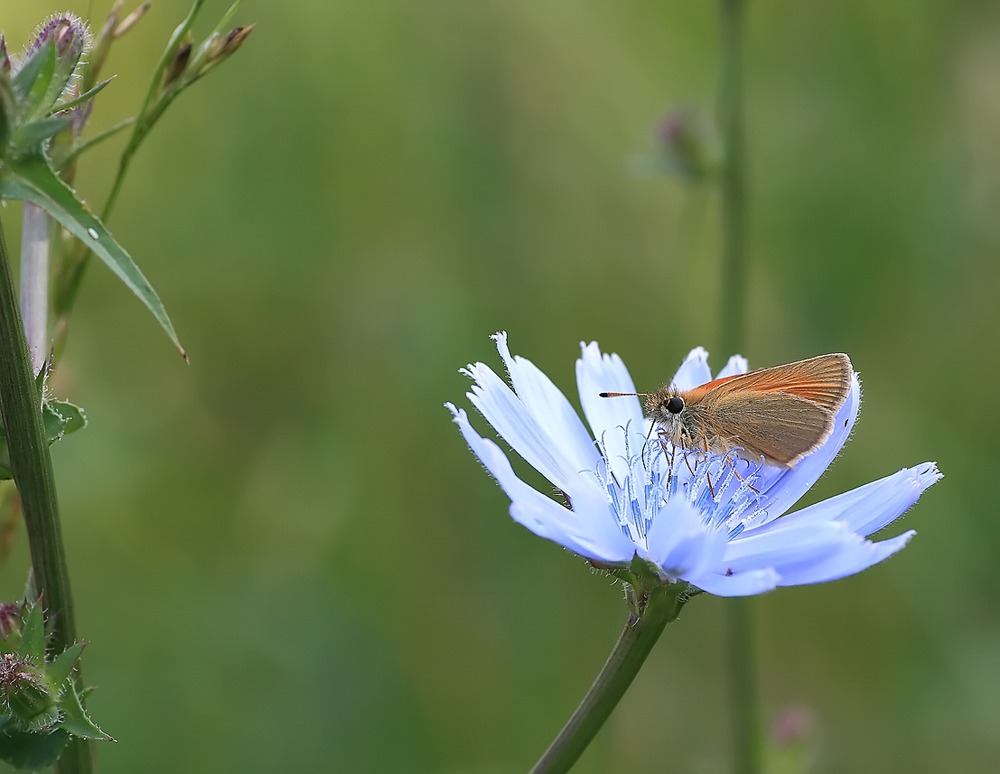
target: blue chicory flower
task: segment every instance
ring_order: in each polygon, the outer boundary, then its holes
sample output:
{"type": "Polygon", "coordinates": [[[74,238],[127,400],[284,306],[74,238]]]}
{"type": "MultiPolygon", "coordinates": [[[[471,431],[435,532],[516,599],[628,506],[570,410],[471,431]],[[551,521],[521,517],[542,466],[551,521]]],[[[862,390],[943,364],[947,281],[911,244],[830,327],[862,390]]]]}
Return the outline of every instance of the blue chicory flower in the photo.
{"type": "MultiPolygon", "coordinates": [[[[475,432],[465,411],[446,403],[471,449],[511,499],[510,513],[516,522],[601,566],[625,568],[638,556],[667,583],[684,581],[703,591],[722,596],[754,595],[777,587],[824,582],[858,573],[900,550],[915,533],[911,531],[876,543],[865,538],[897,519],[941,476],[934,462],[923,463],[787,515],[787,511],[825,471],[848,438],[859,411],[860,387],[856,373],[847,399],[837,415],[833,433],[823,445],[790,469],[750,463],[731,455],[676,452],[653,436],[637,397],[602,399],[600,391],[636,392],[631,377],[618,355],[602,354],[595,342],[584,344],[576,367],[580,401],[593,438],[564,394],[531,361],[510,354],[505,333],[494,335],[513,387],[482,362],[462,370],[475,382],[467,398],[510,446],[567,497],[568,507],[520,480],[500,446],[475,432]]],[[[695,348],[672,379],[677,389],[689,389],[712,380],[705,349],[695,348]]],[[[716,378],[747,371],[746,359],[733,356],[716,378]]]]}

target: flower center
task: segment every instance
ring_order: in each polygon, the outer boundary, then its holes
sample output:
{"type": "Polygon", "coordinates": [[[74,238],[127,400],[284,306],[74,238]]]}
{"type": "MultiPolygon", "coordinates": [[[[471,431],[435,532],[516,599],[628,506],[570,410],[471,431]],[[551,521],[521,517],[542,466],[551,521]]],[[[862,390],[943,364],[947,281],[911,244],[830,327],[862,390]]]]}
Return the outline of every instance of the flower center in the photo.
{"type": "Polygon", "coordinates": [[[667,440],[619,427],[607,433],[597,444],[602,456],[593,475],[604,489],[622,530],[636,544],[645,546],[647,534],[653,522],[674,498],[682,497],[700,512],[706,526],[727,530],[731,539],[739,534],[749,525],[765,518],[766,510],[762,504],[762,495],[753,485],[760,480],[764,462],[753,463],[740,456],[740,448],[730,449],[724,454],[686,450],[674,446],[667,440]]]}

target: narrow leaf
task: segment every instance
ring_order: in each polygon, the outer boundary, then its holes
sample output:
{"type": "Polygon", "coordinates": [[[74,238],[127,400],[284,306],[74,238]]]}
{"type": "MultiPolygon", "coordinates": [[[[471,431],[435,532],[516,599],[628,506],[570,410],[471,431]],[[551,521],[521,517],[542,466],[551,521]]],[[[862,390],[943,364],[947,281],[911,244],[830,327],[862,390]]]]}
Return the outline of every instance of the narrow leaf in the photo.
{"type": "Polygon", "coordinates": [[[55,110],[60,113],[84,103],[88,101],[113,81],[113,76],[97,84],[87,91],[80,95],[56,105],[55,110]]]}
{"type": "Polygon", "coordinates": [[[91,250],[113,271],[150,311],[184,358],[187,358],[164,307],[157,294],[128,254],[98,219],[75,196],[73,192],[50,168],[43,156],[35,155],[25,158],[12,160],[6,168],[0,171],[0,199],[8,198],[29,201],[44,209],[91,250]]]}

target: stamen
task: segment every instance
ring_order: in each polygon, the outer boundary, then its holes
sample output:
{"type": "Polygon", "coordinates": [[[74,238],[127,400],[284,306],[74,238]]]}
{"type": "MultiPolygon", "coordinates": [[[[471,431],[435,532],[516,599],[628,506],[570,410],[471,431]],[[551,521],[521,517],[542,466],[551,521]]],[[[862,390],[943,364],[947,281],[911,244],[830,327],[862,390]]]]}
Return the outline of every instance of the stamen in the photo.
{"type": "Polygon", "coordinates": [[[765,463],[748,461],[738,455],[743,449],[734,448],[721,455],[708,451],[682,450],[679,460],[676,448],[662,437],[652,442],[643,434],[632,432],[625,426],[605,432],[595,444],[602,455],[595,470],[589,472],[603,489],[624,535],[638,544],[643,545],[651,525],[673,497],[682,496],[701,513],[706,525],[727,530],[731,538],[737,536],[748,526],[766,518],[766,510],[762,505],[762,495],[753,485],[759,481],[765,463]],[[608,432],[621,432],[624,454],[616,454],[614,466],[608,454],[608,432]],[[736,472],[736,464],[747,463],[747,473],[736,472]],[[620,472],[616,476],[612,467],[620,472]]]}

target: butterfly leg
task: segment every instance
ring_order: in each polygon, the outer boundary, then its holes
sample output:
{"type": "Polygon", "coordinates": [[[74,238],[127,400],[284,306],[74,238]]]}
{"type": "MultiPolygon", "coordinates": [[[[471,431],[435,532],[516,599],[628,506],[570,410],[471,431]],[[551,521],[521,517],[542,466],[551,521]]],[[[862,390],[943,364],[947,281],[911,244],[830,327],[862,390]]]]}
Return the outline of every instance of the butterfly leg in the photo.
{"type": "MultiPolygon", "coordinates": [[[[706,467],[706,481],[711,496],[713,500],[716,498],[715,490],[711,480],[710,469],[706,467]]],[[[701,444],[703,448],[702,451],[705,460],[707,461],[709,452],[708,439],[703,436],[701,444]]]]}
{"type": "MultiPolygon", "coordinates": [[[[728,461],[733,473],[739,482],[745,485],[756,494],[760,495],[760,491],[747,481],[744,477],[740,475],[736,466],[736,462],[732,455],[728,457],[728,461]]],[[[746,460],[749,469],[750,462],[746,460]]]]}
{"type": "Polygon", "coordinates": [[[661,434],[658,439],[665,458],[667,461],[668,468],[666,485],[666,489],[669,494],[673,479],[673,474],[675,459],[676,448],[672,444],[669,450],[662,434],[661,434]]]}

